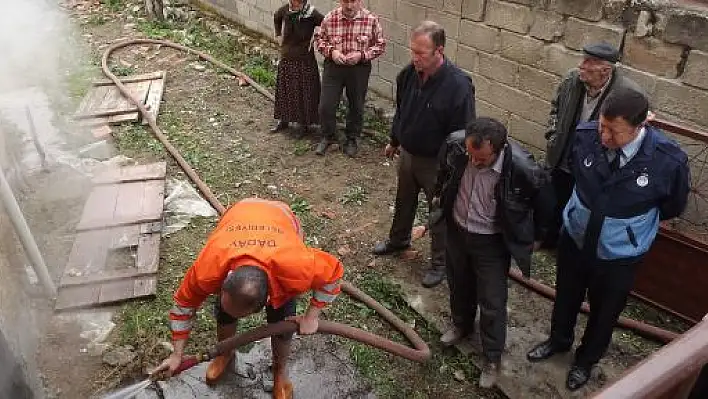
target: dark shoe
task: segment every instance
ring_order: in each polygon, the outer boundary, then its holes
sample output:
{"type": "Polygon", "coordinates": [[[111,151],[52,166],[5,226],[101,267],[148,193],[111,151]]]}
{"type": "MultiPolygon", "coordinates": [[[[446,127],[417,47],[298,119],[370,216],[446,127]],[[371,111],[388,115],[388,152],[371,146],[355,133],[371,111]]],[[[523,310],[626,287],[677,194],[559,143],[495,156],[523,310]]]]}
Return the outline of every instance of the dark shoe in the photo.
{"type": "Polygon", "coordinates": [[[316,148],[315,153],[317,155],[321,156],[325,155],[325,153],[327,149],[332,143],[328,138],[323,138],[320,142],[316,148]]]}
{"type": "Polygon", "coordinates": [[[426,288],[432,288],[436,286],[442,282],[445,277],[445,271],[437,269],[431,269],[427,271],[422,280],[422,286],[426,288]]]}
{"type": "Polygon", "coordinates": [[[345,143],[343,149],[344,152],[347,156],[352,157],[356,156],[356,155],[358,151],[358,147],[355,139],[348,139],[345,143]]]}
{"type": "Polygon", "coordinates": [[[569,349],[559,349],[549,339],[541,343],[536,346],[527,353],[527,359],[531,362],[538,362],[549,358],[556,354],[561,353],[567,352],[569,349]]]}
{"type": "Polygon", "coordinates": [[[270,129],[270,132],[273,133],[279,132],[285,130],[289,128],[289,122],[279,121],[274,127],[270,129]]]}
{"type": "Polygon", "coordinates": [[[570,370],[568,374],[566,382],[566,386],[569,390],[574,391],[584,386],[588,381],[591,375],[591,368],[573,365],[570,370]]]}
{"type": "Polygon", "coordinates": [[[397,246],[393,245],[388,241],[384,241],[386,242],[381,242],[376,244],[372,252],[375,255],[389,255],[401,252],[411,247],[409,243],[409,245],[397,246]]]}

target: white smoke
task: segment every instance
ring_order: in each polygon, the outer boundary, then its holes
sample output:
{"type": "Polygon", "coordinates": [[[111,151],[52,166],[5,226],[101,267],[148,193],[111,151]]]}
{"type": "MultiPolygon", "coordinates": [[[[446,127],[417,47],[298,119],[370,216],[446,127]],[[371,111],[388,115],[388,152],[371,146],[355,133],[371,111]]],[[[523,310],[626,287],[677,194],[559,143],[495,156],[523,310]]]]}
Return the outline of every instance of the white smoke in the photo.
{"type": "Polygon", "coordinates": [[[0,0],[0,93],[12,91],[38,85],[50,89],[58,88],[66,77],[68,71],[77,66],[81,58],[76,41],[76,35],[65,12],[61,10],[57,0],[0,0]]]}

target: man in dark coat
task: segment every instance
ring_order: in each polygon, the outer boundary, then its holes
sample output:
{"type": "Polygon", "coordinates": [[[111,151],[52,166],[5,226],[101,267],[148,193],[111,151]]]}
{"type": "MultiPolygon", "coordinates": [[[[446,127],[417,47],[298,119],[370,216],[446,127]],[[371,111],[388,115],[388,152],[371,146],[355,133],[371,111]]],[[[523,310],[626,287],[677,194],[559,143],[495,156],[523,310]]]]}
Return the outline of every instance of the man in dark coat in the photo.
{"type": "Polygon", "coordinates": [[[512,257],[525,276],[529,276],[532,251],[539,246],[546,230],[545,225],[553,203],[547,199],[551,194],[547,187],[548,178],[544,170],[536,163],[531,154],[515,142],[507,139],[507,131],[501,123],[491,118],[481,117],[468,124],[466,131],[453,132],[440,155],[440,171],[434,193],[442,209],[447,230],[446,260],[453,328],[442,335],[441,340],[444,345],[452,345],[472,332],[478,305],[480,309],[480,334],[483,352],[487,362],[480,378],[480,387],[491,388],[496,382],[506,339],[508,273],[512,257]]]}
{"type": "Polygon", "coordinates": [[[626,303],[637,269],[656,238],[660,222],[680,215],[686,207],[690,184],[690,174],[687,155],[676,142],[666,137],[660,130],[646,124],[649,102],[642,92],[626,87],[617,89],[607,97],[601,109],[599,120],[578,124],[570,158],[576,184],[563,213],[563,226],[558,243],[556,293],[552,316],[550,337],[530,350],[527,355],[529,361],[536,362],[570,350],[574,342],[574,332],[578,314],[586,293],[591,310],[581,344],[577,349],[566,383],[568,389],[575,390],[585,385],[590,377],[591,369],[602,357],[611,341],[613,329],[626,303]]]}
{"type": "Polygon", "coordinates": [[[629,87],[639,89],[636,83],[621,74],[614,65],[619,60],[619,51],[612,46],[603,42],[584,46],[583,51],[585,56],[577,69],[571,70],[558,87],[556,97],[552,102],[546,135],[547,142],[546,165],[549,170],[556,197],[556,206],[548,234],[543,246],[549,248],[555,248],[562,222],[562,211],[569,199],[575,182],[570,169],[568,158],[576,127],[580,123],[598,119],[599,110],[606,97],[619,88],[629,87]]]}

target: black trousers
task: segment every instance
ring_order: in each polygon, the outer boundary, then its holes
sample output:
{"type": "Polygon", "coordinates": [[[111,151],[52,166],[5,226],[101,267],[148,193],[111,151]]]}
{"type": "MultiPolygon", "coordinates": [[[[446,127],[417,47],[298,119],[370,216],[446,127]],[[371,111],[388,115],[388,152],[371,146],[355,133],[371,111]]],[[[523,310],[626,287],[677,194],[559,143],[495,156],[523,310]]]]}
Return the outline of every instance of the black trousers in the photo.
{"type": "Polygon", "coordinates": [[[631,260],[606,261],[588,257],[575,243],[567,233],[563,231],[558,242],[556,293],[551,323],[551,341],[560,349],[569,349],[574,341],[574,330],[581,305],[587,294],[590,310],[589,318],[580,345],[576,351],[574,363],[579,366],[589,367],[597,363],[605,353],[611,341],[613,329],[619,316],[626,304],[629,293],[632,287],[636,268],[639,261],[636,257],[631,260]]]}
{"type": "Polygon", "coordinates": [[[511,257],[501,234],[487,235],[470,233],[464,230],[452,219],[446,222],[448,243],[446,247],[447,277],[450,290],[450,305],[453,321],[456,326],[468,332],[473,330],[477,308],[480,308],[480,335],[484,354],[488,361],[495,362],[500,361],[506,342],[508,286],[507,274],[509,270],[511,257]]]}
{"type": "Polygon", "coordinates": [[[552,247],[556,247],[563,221],[562,217],[563,211],[571,196],[575,183],[574,177],[568,172],[558,169],[554,169],[551,173],[551,180],[553,189],[555,196],[555,204],[552,218],[549,223],[548,232],[544,241],[544,245],[552,247]]]}
{"type": "MultiPolygon", "coordinates": [[[[392,226],[390,230],[389,239],[391,244],[399,247],[408,245],[411,240],[411,233],[418,206],[418,196],[422,189],[429,204],[432,203],[433,191],[437,176],[438,161],[434,158],[421,157],[412,155],[403,149],[401,149],[398,166],[397,189],[392,226]]],[[[443,222],[434,224],[431,228],[431,268],[442,271],[445,267],[445,242],[446,228],[443,222]]]]}
{"type": "Polygon", "coordinates": [[[346,133],[347,139],[355,139],[360,136],[363,125],[363,118],[366,95],[368,90],[368,83],[372,67],[371,63],[366,63],[354,65],[339,65],[328,59],[324,63],[321,94],[319,106],[320,123],[323,137],[334,140],[336,129],[336,112],[339,104],[343,89],[346,89],[346,94],[348,105],[348,111],[346,119],[346,133]]]}

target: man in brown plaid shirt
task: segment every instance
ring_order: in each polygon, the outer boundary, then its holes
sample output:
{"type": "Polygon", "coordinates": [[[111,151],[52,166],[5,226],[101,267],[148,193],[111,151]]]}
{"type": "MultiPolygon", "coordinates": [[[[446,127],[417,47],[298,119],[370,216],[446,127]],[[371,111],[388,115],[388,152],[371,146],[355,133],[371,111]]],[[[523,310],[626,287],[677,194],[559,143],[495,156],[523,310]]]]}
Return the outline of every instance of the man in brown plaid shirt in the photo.
{"type": "Polygon", "coordinates": [[[340,5],[326,15],[315,38],[317,50],[325,57],[319,111],[322,134],[322,140],[316,150],[316,154],[324,155],[328,146],[334,142],[336,127],[336,111],[343,89],[346,88],[348,107],[346,130],[346,139],[343,144],[343,150],[350,157],[355,156],[357,151],[357,141],[362,129],[364,107],[370,73],[372,68],[371,61],[383,54],[386,44],[378,17],[363,7],[363,0],[340,0],[340,5]]]}

